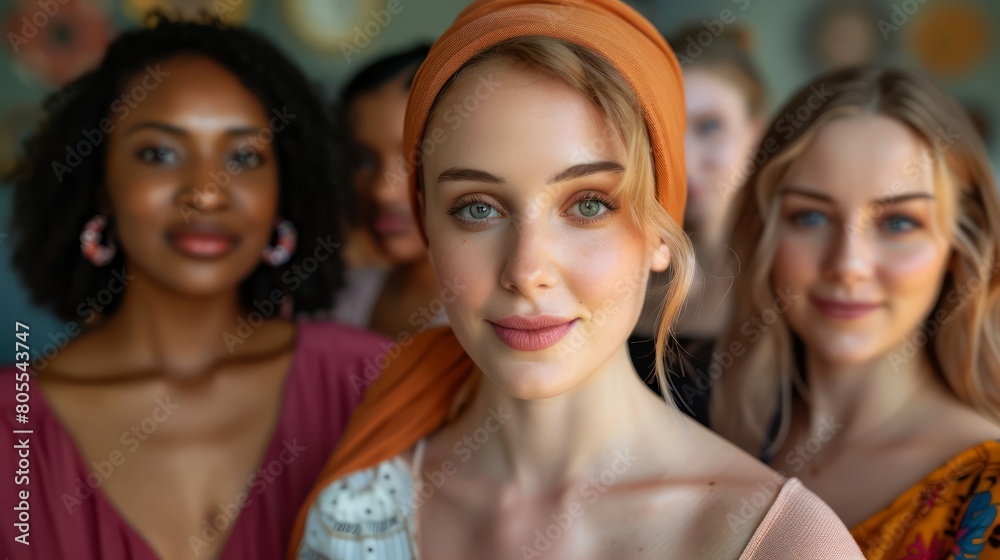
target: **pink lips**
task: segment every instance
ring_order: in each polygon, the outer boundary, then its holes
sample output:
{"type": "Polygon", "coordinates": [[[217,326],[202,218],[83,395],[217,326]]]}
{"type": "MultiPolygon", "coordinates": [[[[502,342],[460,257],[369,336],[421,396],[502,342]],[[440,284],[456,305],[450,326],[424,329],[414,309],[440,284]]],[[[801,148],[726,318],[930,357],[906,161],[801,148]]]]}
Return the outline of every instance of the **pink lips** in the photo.
{"type": "Polygon", "coordinates": [[[881,306],[880,304],[872,303],[840,301],[813,297],[810,301],[823,313],[832,318],[846,320],[861,318],[873,312],[881,306]]]}
{"type": "Polygon", "coordinates": [[[376,216],[374,227],[376,231],[383,235],[390,235],[402,233],[409,231],[413,225],[413,221],[411,217],[408,213],[381,213],[376,216]]]}
{"type": "Polygon", "coordinates": [[[555,316],[544,315],[535,317],[514,316],[494,321],[489,321],[494,331],[499,339],[514,350],[530,352],[543,350],[556,344],[571,330],[576,323],[576,319],[568,319],[555,316]]]}
{"type": "Polygon", "coordinates": [[[212,225],[196,225],[172,229],[166,235],[168,242],[176,251],[191,257],[201,259],[211,259],[223,256],[234,250],[239,241],[239,237],[225,229],[221,227],[212,225]]]}

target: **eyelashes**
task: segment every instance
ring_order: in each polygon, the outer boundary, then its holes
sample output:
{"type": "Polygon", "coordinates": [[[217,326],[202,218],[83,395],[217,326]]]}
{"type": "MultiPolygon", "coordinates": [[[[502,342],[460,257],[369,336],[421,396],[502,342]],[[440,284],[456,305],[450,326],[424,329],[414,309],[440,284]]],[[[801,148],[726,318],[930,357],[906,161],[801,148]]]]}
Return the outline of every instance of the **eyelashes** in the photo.
{"type": "MultiPolygon", "coordinates": [[[[619,209],[619,205],[614,199],[600,192],[586,191],[575,194],[572,198],[567,209],[562,215],[577,224],[583,226],[597,224],[614,216],[619,209]]],[[[479,194],[471,194],[460,198],[447,210],[447,214],[452,216],[462,224],[471,227],[485,227],[506,216],[497,203],[479,194]]]]}

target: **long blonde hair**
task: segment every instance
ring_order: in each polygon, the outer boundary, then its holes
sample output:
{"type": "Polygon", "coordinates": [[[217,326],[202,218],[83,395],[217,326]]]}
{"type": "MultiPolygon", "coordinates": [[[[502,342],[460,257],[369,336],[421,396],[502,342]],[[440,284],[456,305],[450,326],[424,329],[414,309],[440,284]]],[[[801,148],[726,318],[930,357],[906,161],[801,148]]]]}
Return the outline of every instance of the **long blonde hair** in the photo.
{"type": "MultiPolygon", "coordinates": [[[[623,202],[635,224],[648,234],[649,242],[658,245],[661,240],[667,245],[670,256],[670,281],[664,300],[657,336],[657,363],[656,374],[661,387],[667,387],[665,356],[674,350],[667,345],[671,337],[670,330],[690,289],[695,268],[693,247],[683,230],[669,215],[657,198],[657,189],[650,144],[641,105],[623,77],[607,60],[589,49],[563,40],[540,36],[529,36],[508,40],[475,56],[450,78],[435,101],[428,122],[433,119],[438,108],[450,106],[449,97],[455,90],[454,85],[487,64],[511,64],[558,77],[575,88],[604,114],[626,149],[627,159],[624,175],[616,193],[623,202]]],[[[636,287],[645,291],[646,285],[636,287]]]]}
{"type": "Polygon", "coordinates": [[[761,142],[758,154],[771,154],[747,178],[731,209],[729,243],[746,271],[735,280],[733,318],[718,343],[714,362],[720,375],[713,393],[711,407],[712,427],[754,455],[777,450],[787,435],[795,389],[807,396],[803,375],[797,364],[796,347],[799,343],[782,316],[771,309],[776,301],[770,279],[776,251],[778,218],[775,190],[794,159],[803,152],[822,125],[832,119],[855,114],[885,115],[904,123],[932,147],[935,183],[953,203],[950,213],[952,250],[940,296],[931,317],[945,312],[949,318],[935,333],[927,332],[929,357],[956,396],[988,417],[1000,419],[1000,242],[1000,201],[986,151],[966,113],[953,98],[925,77],[909,71],[865,67],[845,69],[821,77],[804,87],[780,111],[761,142]],[[770,313],[774,315],[765,331],[745,327],[770,313]],[[738,355],[722,351],[747,344],[738,355]]]}

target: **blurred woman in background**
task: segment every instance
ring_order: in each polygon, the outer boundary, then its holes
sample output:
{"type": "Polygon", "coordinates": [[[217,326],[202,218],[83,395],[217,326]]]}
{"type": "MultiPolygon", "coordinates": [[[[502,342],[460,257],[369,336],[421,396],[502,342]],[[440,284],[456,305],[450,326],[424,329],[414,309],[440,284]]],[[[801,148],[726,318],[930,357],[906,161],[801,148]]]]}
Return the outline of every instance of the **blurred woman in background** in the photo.
{"type": "MultiPolygon", "coordinates": [[[[733,196],[747,176],[749,166],[753,165],[752,153],[765,124],[767,104],[766,89],[760,73],[752,59],[750,29],[734,25],[728,26],[706,47],[695,38],[706,30],[701,25],[682,28],[668,41],[677,54],[684,73],[684,91],[687,119],[685,142],[688,199],[683,225],[694,245],[699,271],[678,321],[677,336],[680,351],[669,368],[682,374],[673,383],[673,395],[681,408],[703,423],[707,423],[709,384],[705,382],[713,345],[725,321],[729,308],[727,300],[738,266],[724,240],[724,221],[733,196]]],[[[637,370],[659,392],[652,375],[655,358],[652,336],[662,304],[668,278],[663,275],[653,273],[646,305],[629,348],[637,370]]]]}
{"type": "Polygon", "coordinates": [[[356,264],[347,273],[347,286],[334,311],[335,318],[346,323],[366,327],[394,338],[446,320],[442,310],[420,313],[441,297],[437,281],[426,255],[426,246],[413,217],[406,184],[411,169],[406,164],[403,147],[403,122],[409,90],[417,69],[429,50],[429,46],[422,45],[382,58],[361,71],[344,89],[342,101],[351,142],[352,178],[361,203],[360,227],[350,241],[356,264]]]}
{"type": "Polygon", "coordinates": [[[736,313],[717,349],[716,360],[729,364],[713,397],[712,426],[750,452],[762,456],[777,470],[800,478],[843,518],[868,558],[1000,558],[1000,307],[1000,198],[982,142],[958,103],[928,79],[907,71],[859,68],[824,75],[802,89],[782,110],[761,144],[772,154],[736,197],[730,243],[745,268],[738,277],[734,297],[736,313]],[[812,112],[807,121],[789,122],[787,115],[801,115],[804,106],[812,112]]]}
{"type": "MultiPolygon", "coordinates": [[[[277,558],[286,545],[293,516],[369,380],[364,361],[378,352],[379,337],[333,324],[292,323],[280,318],[283,301],[305,311],[328,309],[341,279],[342,190],[330,195],[343,160],[328,114],[304,77],[273,45],[247,30],[158,18],[153,28],[124,33],[112,43],[99,66],[49,98],[46,117],[14,174],[15,264],[37,303],[47,305],[83,333],[58,354],[31,364],[27,352],[2,373],[3,462],[18,464],[17,437],[30,439],[30,487],[5,477],[0,496],[4,503],[16,505],[30,488],[30,545],[17,550],[19,559],[277,558]],[[15,391],[31,396],[27,422],[15,424],[15,391]],[[35,435],[11,435],[15,429],[32,429],[35,435]]],[[[21,532],[10,508],[5,508],[1,532],[7,551],[21,532]]]]}

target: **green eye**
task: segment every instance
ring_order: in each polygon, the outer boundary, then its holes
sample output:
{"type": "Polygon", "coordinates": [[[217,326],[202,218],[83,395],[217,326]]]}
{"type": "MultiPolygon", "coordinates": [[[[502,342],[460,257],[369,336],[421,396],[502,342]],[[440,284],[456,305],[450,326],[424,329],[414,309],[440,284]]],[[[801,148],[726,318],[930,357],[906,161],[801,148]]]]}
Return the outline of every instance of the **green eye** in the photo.
{"type": "Polygon", "coordinates": [[[601,211],[601,203],[598,201],[590,199],[581,201],[578,205],[580,215],[588,218],[597,216],[601,211]]]}
{"type": "Polygon", "coordinates": [[[490,220],[502,217],[502,214],[492,205],[486,202],[480,201],[474,201],[466,203],[461,201],[462,206],[457,206],[447,212],[449,215],[453,215],[464,224],[479,227],[491,223],[490,220]]]}
{"type": "Polygon", "coordinates": [[[469,206],[469,212],[472,218],[477,219],[483,219],[488,218],[492,209],[489,205],[482,203],[476,203],[469,206]]]}

